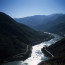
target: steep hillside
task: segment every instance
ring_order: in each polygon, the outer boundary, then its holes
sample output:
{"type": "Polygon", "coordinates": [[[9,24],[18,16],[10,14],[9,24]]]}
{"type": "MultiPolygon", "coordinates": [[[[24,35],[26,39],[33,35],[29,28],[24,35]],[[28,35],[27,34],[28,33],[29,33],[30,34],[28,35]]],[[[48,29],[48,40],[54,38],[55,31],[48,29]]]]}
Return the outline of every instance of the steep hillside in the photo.
{"type": "MultiPolygon", "coordinates": [[[[0,12],[0,63],[6,60],[10,61],[9,60],[14,60],[14,58],[12,58],[15,55],[20,53],[22,53],[26,51],[26,48],[27,48],[27,43],[30,43],[30,41],[26,37],[23,31],[18,25],[18,23],[16,23],[12,18],[5,14],[4,13],[0,12]],[[12,59],[11,58],[12,58],[12,59]]],[[[25,58],[24,57],[25,55],[23,56],[23,55],[21,55],[21,59],[24,60],[25,58]]],[[[29,46],[29,49],[31,49],[31,47],[29,46]]],[[[27,52],[26,55],[28,54],[27,52]]],[[[29,52],[29,54],[31,53],[29,52]]],[[[27,57],[26,58],[27,58],[27,57]]]]}
{"type": "Polygon", "coordinates": [[[7,61],[12,60],[16,60],[18,58],[19,60],[19,58],[23,60],[27,58],[30,54],[31,50],[31,46],[28,46],[31,45],[32,42],[35,42],[43,40],[44,42],[44,38],[46,41],[46,37],[48,41],[51,37],[52,39],[52,35],[50,38],[50,35],[39,32],[36,31],[32,29],[27,26],[26,26],[23,24],[18,23],[9,16],[4,13],[0,12],[0,63],[6,60],[9,60],[7,61]],[[27,48],[28,50],[26,53],[27,48]],[[23,53],[26,52],[25,54],[23,53]],[[28,43],[29,45],[27,45],[28,43]],[[22,53],[24,54],[21,54],[22,53]]]}
{"type": "Polygon", "coordinates": [[[64,31],[65,27],[65,15],[63,16],[62,16],[58,18],[53,22],[52,21],[51,26],[49,23],[49,26],[47,30],[45,30],[51,32],[56,33],[62,33],[60,32],[65,33],[65,29],[64,31]]]}
{"type": "Polygon", "coordinates": [[[64,15],[62,16],[61,16],[52,21],[50,20],[51,21],[47,20],[49,21],[45,24],[42,24],[38,26],[37,30],[42,31],[50,32],[54,33],[58,32],[56,33],[63,32],[65,27],[64,28],[65,24],[65,15],[64,15]]]}

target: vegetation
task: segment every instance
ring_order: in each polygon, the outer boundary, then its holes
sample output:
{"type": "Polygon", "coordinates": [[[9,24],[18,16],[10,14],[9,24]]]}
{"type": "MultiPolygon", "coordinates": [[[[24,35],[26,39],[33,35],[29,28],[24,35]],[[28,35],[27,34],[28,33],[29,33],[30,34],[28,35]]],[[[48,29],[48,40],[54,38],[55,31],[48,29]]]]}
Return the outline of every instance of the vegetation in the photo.
{"type": "Polygon", "coordinates": [[[43,23],[37,26],[36,28],[36,30],[43,31],[45,32],[46,31],[46,32],[57,33],[58,35],[59,33],[65,33],[65,30],[64,30],[65,29],[65,15],[61,15],[61,16],[56,17],[57,15],[47,18],[46,20],[43,20],[43,23]],[[56,18],[55,18],[56,17],[56,18]],[[46,22],[46,23],[45,23],[46,22]]]}
{"type": "Polygon", "coordinates": [[[24,60],[30,56],[31,50],[31,46],[30,46],[32,42],[41,41],[43,40],[44,42],[44,39],[48,38],[48,39],[52,38],[54,36],[49,37],[51,36],[48,34],[43,33],[36,31],[32,29],[27,26],[26,26],[23,24],[21,24],[12,19],[12,18],[4,13],[0,12],[0,63],[2,63],[4,61],[9,61],[21,59],[24,60]],[[28,50],[26,54],[22,54],[19,53],[23,53],[26,52],[27,48],[28,45],[28,50]],[[14,56],[16,57],[14,57],[13,59],[13,55],[14,56]],[[20,55],[18,55],[17,54],[20,54],[20,55]],[[17,56],[15,56],[15,55],[17,55],[17,56]]]}
{"type": "MultiPolygon", "coordinates": [[[[59,41],[54,44],[50,45],[52,46],[46,47],[47,50],[51,52],[54,56],[55,57],[52,57],[48,60],[40,63],[39,65],[53,65],[51,64],[56,65],[65,65],[65,38],[63,38],[63,39],[59,41]]],[[[43,47],[42,51],[47,55],[45,56],[49,56],[48,53],[45,52],[43,47]]]]}
{"type": "MultiPolygon", "coordinates": [[[[59,34],[60,33],[65,33],[65,29],[64,31],[65,27],[65,14],[64,16],[60,16],[60,17],[53,21],[53,23],[51,23],[52,26],[48,26],[50,27],[46,30],[50,32],[59,34]],[[59,22],[59,23],[58,24],[58,22],[59,22]]],[[[50,25],[51,24],[49,24],[49,25],[50,25]]]]}

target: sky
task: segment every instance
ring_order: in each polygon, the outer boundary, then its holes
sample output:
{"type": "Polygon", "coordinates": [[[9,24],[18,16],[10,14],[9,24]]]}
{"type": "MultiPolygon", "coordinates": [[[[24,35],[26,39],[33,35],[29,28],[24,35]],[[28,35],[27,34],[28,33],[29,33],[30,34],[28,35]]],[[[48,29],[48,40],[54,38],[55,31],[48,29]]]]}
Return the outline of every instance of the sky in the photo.
{"type": "Polygon", "coordinates": [[[21,18],[29,16],[38,15],[48,15],[56,13],[61,13],[65,14],[65,0],[0,0],[0,12],[3,12],[9,15],[14,18],[21,18]]]}

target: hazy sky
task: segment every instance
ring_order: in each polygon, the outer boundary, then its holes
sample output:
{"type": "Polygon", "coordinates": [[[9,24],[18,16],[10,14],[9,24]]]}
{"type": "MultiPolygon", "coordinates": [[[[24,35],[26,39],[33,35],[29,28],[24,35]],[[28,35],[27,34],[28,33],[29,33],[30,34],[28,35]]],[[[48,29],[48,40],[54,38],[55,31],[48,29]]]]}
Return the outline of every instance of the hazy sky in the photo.
{"type": "Polygon", "coordinates": [[[18,17],[23,17],[35,15],[47,15],[57,13],[64,13],[65,15],[65,0],[0,0],[0,11],[3,12],[7,13],[9,15],[14,18],[15,17],[20,18],[18,17]]]}

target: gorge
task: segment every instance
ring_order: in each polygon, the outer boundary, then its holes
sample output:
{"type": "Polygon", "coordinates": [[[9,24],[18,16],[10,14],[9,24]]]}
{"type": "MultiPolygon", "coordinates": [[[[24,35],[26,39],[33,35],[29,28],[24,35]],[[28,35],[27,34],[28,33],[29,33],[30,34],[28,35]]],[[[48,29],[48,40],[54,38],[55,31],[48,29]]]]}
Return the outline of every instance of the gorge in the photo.
{"type": "Polygon", "coordinates": [[[54,35],[55,38],[52,39],[48,41],[43,42],[39,44],[32,46],[32,52],[31,57],[28,58],[24,61],[19,61],[9,62],[1,65],[38,65],[38,63],[41,63],[39,62],[44,61],[48,59],[50,59],[44,55],[44,52],[43,54],[41,50],[44,46],[45,48],[45,45],[49,46],[49,45],[53,44],[58,41],[62,39],[63,37],[56,34],[51,34],[54,35]]]}

